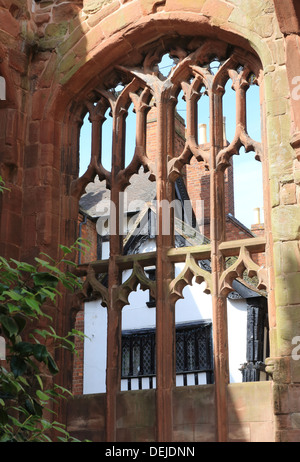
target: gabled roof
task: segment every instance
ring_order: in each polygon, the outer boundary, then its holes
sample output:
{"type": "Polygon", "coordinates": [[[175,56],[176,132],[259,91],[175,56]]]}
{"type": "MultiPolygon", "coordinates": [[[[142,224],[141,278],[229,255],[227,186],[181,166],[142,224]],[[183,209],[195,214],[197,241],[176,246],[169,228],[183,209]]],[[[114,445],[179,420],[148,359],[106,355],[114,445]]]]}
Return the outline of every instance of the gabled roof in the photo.
{"type": "MultiPolygon", "coordinates": [[[[150,239],[155,237],[156,223],[156,207],[150,202],[148,202],[138,215],[133,225],[124,240],[124,253],[137,253],[134,251],[136,244],[142,240],[150,239]]],[[[174,219],[175,235],[176,247],[191,246],[201,245],[209,242],[209,240],[193,227],[175,216],[174,219]]]]}

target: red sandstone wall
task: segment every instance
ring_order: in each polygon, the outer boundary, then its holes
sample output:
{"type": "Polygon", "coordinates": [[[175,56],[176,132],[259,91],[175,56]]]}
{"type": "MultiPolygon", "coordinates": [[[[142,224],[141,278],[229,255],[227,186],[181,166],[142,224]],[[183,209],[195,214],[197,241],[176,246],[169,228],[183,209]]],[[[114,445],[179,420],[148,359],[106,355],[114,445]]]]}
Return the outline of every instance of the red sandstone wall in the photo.
{"type": "MultiPolygon", "coordinates": [[[[229,420],[229,442],[274,442],[274,430],[272,396],[272,382],[254,382],[245,384],[233,384],[229,386],[228,416],[229,420]]],[[[175,389],[173,393],[173,411],[174,415],[173,430],[173,436],[174,442],[216,442],[214,385],[204,385],[200,387],[180,387],[175,389]]],[[[156,433],[155,416],[155,390],[142,390],[119,393],[117,400],[117,442],[154,442],[156,433]]],[[[105,394],[77,396],[68,402],[67,418],[68,431],[74,436],[80,439],[86,438],[96,442],[105,442],[105,394]]]]}

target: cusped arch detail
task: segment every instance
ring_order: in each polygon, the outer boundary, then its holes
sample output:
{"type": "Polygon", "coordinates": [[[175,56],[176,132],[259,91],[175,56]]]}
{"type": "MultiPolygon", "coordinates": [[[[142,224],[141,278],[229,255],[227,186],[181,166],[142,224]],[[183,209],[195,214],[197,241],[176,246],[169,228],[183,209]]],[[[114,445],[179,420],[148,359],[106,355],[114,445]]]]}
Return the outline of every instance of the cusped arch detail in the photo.
{"type": "Polygon", "coordinates": [[[180,273],[170,284],[169,291],[170,289],[170,298],[173,303],[177,302],[180,299],[184,299],[183,292],[184,288],[188,285],[192,286],[193,279],[195,278],[196,283],[200,284],[205,281],[206,286],[203,293],[210,294],[212,290],[212,278],[211,273],[206,270],[202,269],[197,263],[193,256],[189,253],[187,253],[184,267],[180,273]]]}
{"type": "Polygon", "coordinates": [[[245,246],[241,246],[239,255],[232,265],[229,266],[222,274],[219,283],[219,288],[221,295],[225,296],[234,290],[232,284],[234,280],[239,279],[243,279],[243,274],[246,270],[248,275],[251,278],[256,276],[258,280],[257,289],[262,290],[268,289],[267,276],[267,271],[264,266],[260,266],[254,262],[249,251],[245,246]]]}
{"type": "Polygon", "coordinates": [[[142,291],[149,290],[152,297],[155,298],[156,294],[156,285],[155,281],[150,280],[146,275],[142,266],[138,262],[134,262],[133,269],[131,274],[126,281],[125,281],[118,287],[114,288],[114,302],[120,309],[129,304],[129,295],[133,292],[137,290],[139,285],[142,291]]]}

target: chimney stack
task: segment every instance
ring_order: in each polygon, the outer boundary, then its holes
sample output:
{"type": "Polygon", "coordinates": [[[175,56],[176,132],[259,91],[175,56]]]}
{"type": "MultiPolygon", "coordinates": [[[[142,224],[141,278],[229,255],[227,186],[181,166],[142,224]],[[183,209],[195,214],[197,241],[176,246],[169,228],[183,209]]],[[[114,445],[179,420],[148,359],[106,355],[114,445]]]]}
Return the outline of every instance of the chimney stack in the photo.
{"type": "Polygon", "coordinates": [[[203,123],[201,124],[199,124],[199,144],[206,144],[207,142],[207,125],[203,123]]]}
{"type": "Polygon", "coordinates": [[[261,223],[260,208],[255,208],[254,211],[254,224],[259,224],[261,223]]]}

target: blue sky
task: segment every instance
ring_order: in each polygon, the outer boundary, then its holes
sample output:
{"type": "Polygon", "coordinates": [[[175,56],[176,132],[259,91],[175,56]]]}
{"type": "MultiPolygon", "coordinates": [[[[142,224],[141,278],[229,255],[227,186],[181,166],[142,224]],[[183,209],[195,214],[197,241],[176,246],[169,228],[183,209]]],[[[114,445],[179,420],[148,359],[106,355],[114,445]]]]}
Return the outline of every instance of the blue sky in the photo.
{"type": "MultiPolygon", "coordinates": [[[[262,170],[261,163],[254,159],[254,153],[245,153],[242,147],[239,155],[233,155],[234,175],[235,203],[235,215],[237,219],[250,228],[254,220],[254,209],[260,207],[262,211],[262,222],[263,220],[262,170]]],[[[250,136],[256,141],[261,141],[261,131],[259,97],[259,88],[253,84],[247,92],[247,129],[250,136]]],[[[230,82],[228,82],[223,100],[223,113],[226,118],[226,135],[228,142],[233,139],[235,131],[235,93],[231,88],[230,82]]],[[[80,176],[84,173],[89,163],[90,156],[91,136],[91,125],[86,119],[81,130],[80,145],[80,176]]],[[[130,109],[127,119],[126,142],[126,154],[132,158],[135,141],[135,116],[130,109]]],[[[104,167],[110,170],[111,158],[111,137],[106,137],[103,142],[103,163],[104,167]]],[[[208,98],[204,96],[204,101],[199,104],[198,119],[198,123],[206,123],[209,128],[208,98]]],[[[107,119],[104,123],[103,129],[103,133],[112,133],[112,121],[107,112],[107,119]]],[[[185,103],[179,98],[177,109],[180,115],[185,119],[185,103]]],[[[161,63],[161,71],[167,73],[170,68],[170,59],[168,58],[161,63]]]]}

